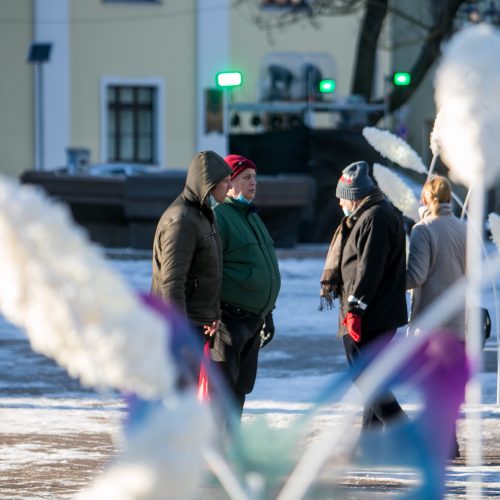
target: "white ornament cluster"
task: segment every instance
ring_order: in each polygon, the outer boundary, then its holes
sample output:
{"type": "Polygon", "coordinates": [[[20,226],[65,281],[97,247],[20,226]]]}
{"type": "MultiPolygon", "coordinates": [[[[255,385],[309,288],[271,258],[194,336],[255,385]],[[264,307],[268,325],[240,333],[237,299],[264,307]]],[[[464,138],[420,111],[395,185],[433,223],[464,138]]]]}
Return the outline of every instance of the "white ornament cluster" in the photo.
{"type": "Polygon", "coordinates": [[[499,62],[500,46],[500,34],[496,28],[484,24],[465,29],[453,37],[445,49],[442,63],[437,70],[435,84],[435,98],[439,114],[440,144],[442,157],[449,169],[453,179],[469,187],[479,179],[484,179],[486,186],[492,186],[500,170],[500,66],[499,62]]]}
{"type": "Polygon", "coordinates": [[[375,149],[383,156],[405,168],[413,170],[419,173],[426,173],[427,169],[418,155],[407,143],[387,130],[381,130],[374,127],[364,127],[362,131],[363,135],[370,144],[375,149]]]}
{"type": "Polygon", "coordinates": [[[25,329],[34,350],[54,359],[74,377],[78,377],[84,385],[100,388],[109,388],[135,392],[145,398],[159,397],[170,392],[175,379],[174,366],[167,351],[168,325],[158,316],[145,307],[117,273],[113,272],[98,249],[90,244],[83,231],[75,227],[67,208],[51,200],[38,188],[19,185],[16,181],[0,176],[0,275],[2,279],[0,290],[0,311],[13,323],[25,329]]]}
{"type": "Polygon", "coordinates": [[[397,174],[381,164],[375,163],[373,167],[373,174],[380,188],[397,208],[407,217],[415,221],[419,221],[419,212],[418,214],[419,203],[414,193],[397,174]]]}

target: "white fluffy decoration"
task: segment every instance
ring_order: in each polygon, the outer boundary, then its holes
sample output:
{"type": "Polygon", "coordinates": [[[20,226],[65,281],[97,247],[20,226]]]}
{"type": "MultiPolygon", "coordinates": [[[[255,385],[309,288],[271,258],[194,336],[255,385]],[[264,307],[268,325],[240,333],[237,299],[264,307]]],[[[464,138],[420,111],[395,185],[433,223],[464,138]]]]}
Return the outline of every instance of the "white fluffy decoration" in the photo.
{"type": "Polygon", "coordinates": [[[419,219],[419,203],[414,193],[399,176],[386,167],[377,163],[375,163],[373,167],[373,174],[380,188],[386,195],[389,199],[404,215],[417,222],[419,219]]]}
{"type": "Polygon", "coordinates": [[[374,127],[364,127],[362,132],[367,141],[383,156],[405,168],[413,170],[419,173],[426,173],[427,170],[418,154],[403,140],[386,130],[380,130],[374,127]]]}
{"type": "Polygon", "coordinates": [[[492,235],[492,239],[496,246],[498,251],[500,252],[500,217],[498,214],[491,212],[488,217],[491,235],[492,235]]]}
{"type": "Polygon", "coordinates": [[[439,156],[441,149],[441,139],[440,135],[441,119],[441,114],[442,113],[438,112],[435,119],[433,129],[430,136],[430,148],[434,157],[439,156]]]}
{"type": "Polygon", "coordinates": [[[445,50],[442,62],[436,73],[435,88],[435,96],[437,107],[440,111],[440,133],[441,155],[449,168],[453,179],[469,187],[479,175],[484,176],[487,185],[492,186],[500,170],[500,66],[499,62],[500,46],[500,35],[498,29],[487,25],[479,25],[464,29],[452,38],[445,50]]]}
{"type": "Polygon", "coordinates": [[[146,398],[167,394],[172,389],[174,378],[174,363],[169,359],[166,347],[167,325],[154,313],[146,309],[117,273],[112,270],[96,247],[91,245],[82,231],[74,226],[68,211],[63,205],[53,202],[38,188],[20,185],[16,182],[0,176],[0,275],[3,281],[0,290],[0,310],[10,321],[26,330],[34,350],[54,359],[74,377],[79,377],[82,384],[99,388],[106,387],[135,392],[146,398]]]}
{"type": "Polygon", "coordinates": [[[88,489],[82,491],[76,496],[76,500],[183,500],[199,498],[199,490],[204,471],[202,453],[214,435],[214,424],[208,407],[199,404],[194,393],[189,393],[177,399],[175,408],[156,407],[129,437],[126,449],[116,462],[109,467],[88,489]]]}

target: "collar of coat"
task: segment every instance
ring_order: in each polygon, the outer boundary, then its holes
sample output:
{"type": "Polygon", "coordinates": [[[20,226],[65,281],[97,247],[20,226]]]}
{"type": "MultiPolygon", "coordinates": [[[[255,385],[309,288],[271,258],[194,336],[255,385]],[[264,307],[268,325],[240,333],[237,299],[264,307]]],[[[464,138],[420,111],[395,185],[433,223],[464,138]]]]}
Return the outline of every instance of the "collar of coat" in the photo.
{"type": "Polygon", "coordinates": [[[443,202],[439,204],[438,211],[436,214],[432,214],[428,206],[420,206],[419,211],[420,219],[422,220],[427,217],[436,216],[444,216],[453,215],[453,212],[451,203],[443,202]]]}
{"type": "Polygon", "coordinates": [[[183,193],[184,203],[189,206],[197,208],[201,214],[205,215],[210,222],[210,223],[214,223],[214,214],[212,209],[207,202],[201,204],[199,200],[187,190],[185,189],[183,193]]]}
{"type": "Polygon", "coordinates": [[[247,214],[256,213],[258,210],[256,206],[253,202],[249,203],[248,204],[231,197],[227,197],[224,203],[225,203],[231,206],[236,209],[238,209],[246,213],[247,214]]]}

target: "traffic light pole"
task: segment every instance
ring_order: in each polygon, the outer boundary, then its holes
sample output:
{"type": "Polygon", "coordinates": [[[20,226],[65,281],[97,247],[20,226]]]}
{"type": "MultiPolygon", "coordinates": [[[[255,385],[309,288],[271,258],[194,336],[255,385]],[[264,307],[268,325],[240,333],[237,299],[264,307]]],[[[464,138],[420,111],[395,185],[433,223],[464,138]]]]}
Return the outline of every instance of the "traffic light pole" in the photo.
{"type": "Polygon", "coordinates": [[[231,92],[229,87],[224,87],[223,90],[223,132],[225,137],[226,147],[227,153],[229,150],[229,134],[230,130],[229,125],[229,114],[230,106],[231,92]]]}

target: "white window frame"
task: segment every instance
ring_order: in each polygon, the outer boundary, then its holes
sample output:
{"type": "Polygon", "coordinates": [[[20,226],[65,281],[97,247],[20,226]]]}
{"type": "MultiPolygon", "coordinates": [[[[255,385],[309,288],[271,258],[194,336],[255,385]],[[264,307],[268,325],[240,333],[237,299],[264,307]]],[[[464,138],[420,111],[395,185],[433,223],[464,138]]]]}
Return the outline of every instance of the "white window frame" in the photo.
{"type": "Polygon", "coordinates": [[[155,147],[154,154],[155,160],[154,165],[163,167],[166,163],[165,150],[165,115],[164,111],[165,97],[165,83],[163,78],[159,77],[137,79],[133,79],[118,77],[106,76],[101,78],[100,91],[100,159],[101,163],[106,163],[108,156],[108,146],[107,115],[108,111],[107,92],[109,86],[135,86],[139,87],[148,86],[156,88],[156,95],[154,121],[154,135],[155,147]]]}

